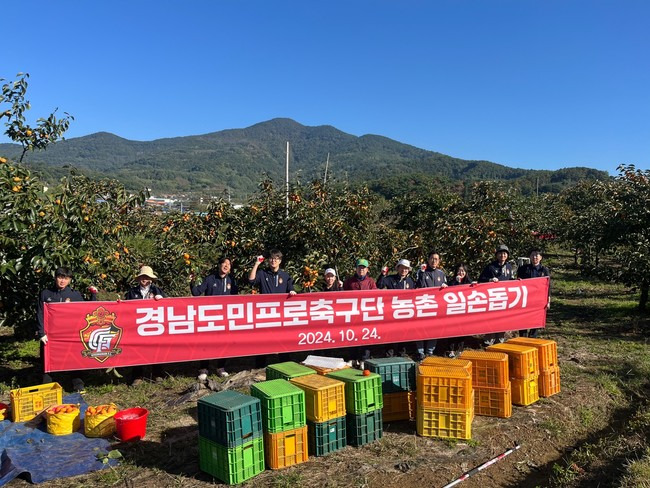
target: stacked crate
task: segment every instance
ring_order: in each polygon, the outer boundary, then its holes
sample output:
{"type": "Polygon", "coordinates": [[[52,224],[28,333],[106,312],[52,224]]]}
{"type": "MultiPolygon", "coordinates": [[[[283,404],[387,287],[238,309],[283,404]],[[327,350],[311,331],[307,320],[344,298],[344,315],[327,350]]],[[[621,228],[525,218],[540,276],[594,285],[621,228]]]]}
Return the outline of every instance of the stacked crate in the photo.
{"type": "Polygon", "coordinates": [[[370,371],[378,374],[381,378],[381,384],[383,399],[383,407],[382,412],[383,422],[388,422],[402,420],[415,420],[416,412],[416,399],[415,362],[407,358],[394,357],[390,358],[373,359],[365,361],[365,367],[370,371]]]}
{"type": "Polygon", "coordinates": [[[380,376],[367,370],[363,371],[352,369],[344,369],[327,374],[328,377],[345,383],[345,398],[347,443],[354,446],[363,445],[381,438],[383,434],[383,424],[382,415],[383,401],[380,376]]]}
{"type": "Polygon", "coordinates": [[[557,354],[557,343],[552,340],[533,338],[519,337],[508,340],[508,343],[530,346],[537,348],[539,366],[540,370],[538,384],[539,396],[546,397],[556,394],[560,392],[560,371],[557,354]]]}
{"type": "Polygon", "coordinates": [[[474,406],[476,415],[491,416],[506,418],[510,417],[512,413],[511,382],[509,378],[508,357],[505,353],[473,350],[464,350],[459,357],[472,362],[472,384],[474,391],[474,406]]]}
{"type": "Polygon", "coordinates": [[[289,381],[293,378],[309,375],[317,374],[315,370],[306,366],[290,361],[287,362],[279,363],[268,365],[266,368],[266,380],[279,379],[283,379],[289,381]]]}
{"type": "Polygon", "coordinates": [[[428,363],[418,365],[416,378],[417,390],[417,405],[416,432],[422,436],[461,439],[471,439],[471,424],[474,417],[474,405],[472,383],[471,362],[459,359],[439,358],[431,358],[428,363]]]}
{"type": "Polygon", "coordinates": [[[240,483],[264,471],[264,444],[262,434],[262,418],[260,400],[234,391],[222,391],[198,400],[199,455],[200,469],[226,483],[231,484],[240,483]]]}
{"type": "Polygon", "coordinates": [[[539,399],[538,386],[539,366],[537,349],[533,347],[509,343],[502,343],[489,346],[486,350],[490,352],[500,352],[508,355],[509,373],[511,384],[512,403],[515,405],[527,406],[535,402],[539,399]]]}
{"type": "Polygon", "coordinates": [[[259,399],[261,404],[264,445],[267,466],[272,469],[279,469],[308,461],[308,443],[305,410],[305,396],[303,390],[283,379],[273,379],[251,385],[251,395],[259,399]]]}
{"type": "Polygon", "coordinates": [[[317,374],[311,375],[305,375],[291,379],[291,383],[304,391],[305,397],[305,406],[307,422],[309,454],[316,456],[323,456],[347,446],[346,425],[345,386],[343,382],[317,374]]]}

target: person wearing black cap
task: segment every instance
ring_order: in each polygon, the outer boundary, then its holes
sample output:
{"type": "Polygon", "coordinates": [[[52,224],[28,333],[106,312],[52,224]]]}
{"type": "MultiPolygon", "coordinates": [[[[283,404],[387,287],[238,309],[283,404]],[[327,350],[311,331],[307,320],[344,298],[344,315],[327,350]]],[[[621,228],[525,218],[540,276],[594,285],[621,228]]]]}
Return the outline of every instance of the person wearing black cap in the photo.
{"type": "MultiPolygon", "coordinates": [[[[507,261],[510,254],[509,248],[504,244],[499,244],[495,251],[495,260],[485,267],[478,280],[479,283],[507,281],[514,280],[514,275],[512,265],[507,261]]],[[[505,342],[505,333],[485,334],[484,343],[487,345],[493,345],[496,341],[501,342],[505,342]]]]}
{"type": "MultiPolygon", "coordinates": [[[[446,288],[448,285],[445,273],[440,267],[440,254],[434,250],[429,252],[426,267],[417,273],[416,288],[446,288]]],[[[437,339],[431,339],[426,341],[416,341],[417,357],[419,361],[423,360],[427,356],[433,356],[437,343],[437,339]]]]}
{"type": "MultiPolygon", "coordinates": [[[[413,280],[409,275],[412,269],[409,259],[399,259],[395,269],[396,269],[396,273],[391,275],[387,275],[388,271],[387,267],[384,268],[381,275],[377,281],[377,285],[379,289],[388,289],[392,290],[413,289],[415,288],[415,284],[413,280]]],[[[399,350],[402,356],[406,356],[406,348],[398,344],[390,345],[386,352],[386,357],[392,357],[395,355],[395,351],[399,350]]]]}
{"type": "MultiPolygon", "coordinates": [[[[530,260],[530,263],[520,266],[517,271],[517,279],[527,279],[541,277],[550,277],[550,273],[547,267],[543,266],[541,263],[543,257],[542,252],[538,249],[532,249],[529,256],[530,260]]],[[[519,337],[526,337],[537,338],[540,330],[541,329],[537,328],[535,329],[527,329],[519,331],[519,337]]],[[[550,292],[549,294],[547,308],[550,304],[550,292]]]]}
{"type": "MultiPolygon", "coordinates": [[[[37,310],[37,330],[36,335],[40,343],[40,358],[44,371],[44,350],[48,342],[48,338],[44,330],[44,303],[73,302],[84,301],[84,298],[79,291],[73,289],[69,286],[73,276],[72,271],[66,267],[58,267],[55,272],[55,280],[54,285],[40,292],[37,310]]],[[[78,377],[73,380],[73,389],[77,391],[83,390],[83,381],[78,377]]],[[[91,296],[90,301],[97,301],[96,295],[98,291],[94,286],[90,286],[88,290],[91,296]]],[[[42,379],[43,383],[51,383],[52,379],[50,375],[44,372],[42,379]]]]}

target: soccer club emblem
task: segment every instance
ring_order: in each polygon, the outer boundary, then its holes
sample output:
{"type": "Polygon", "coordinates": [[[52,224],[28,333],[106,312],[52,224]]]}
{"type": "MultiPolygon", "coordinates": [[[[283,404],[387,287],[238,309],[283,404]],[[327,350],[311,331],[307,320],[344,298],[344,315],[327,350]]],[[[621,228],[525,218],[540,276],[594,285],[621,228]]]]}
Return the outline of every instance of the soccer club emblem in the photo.
{"type": "Polygon", "coordinates": [[[108,311],[103,307],[99,307],[91,313],[86,315],[85,319],[87,324],[84,328],[80,330],[80,337],[85,349],[81,353],[83,357],[91,358],[103,363],[104,361],[111,357],[121,353],[122,349],[118,347],[120,341],[122,336],[123,329],[115,324],[116,314],[108,311]]]}

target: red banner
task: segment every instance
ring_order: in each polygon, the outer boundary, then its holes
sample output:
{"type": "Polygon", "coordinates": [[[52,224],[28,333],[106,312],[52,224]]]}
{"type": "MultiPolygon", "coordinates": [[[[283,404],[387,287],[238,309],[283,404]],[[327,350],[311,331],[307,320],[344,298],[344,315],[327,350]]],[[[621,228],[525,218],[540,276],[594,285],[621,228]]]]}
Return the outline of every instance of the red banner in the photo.
{"type": "Polygon", "coordinates": [[[44,321],[48,342],[45,348],[45,371],[78,370],[247,356],[272,353],[315,350],[491,333],[545,326],[549,278],[537,279],[411,290],[380,290],[301,294],[291,297],[284,295],[247,295],[175,298],[113,302],[89,302],[45,303],[44,321]]]}

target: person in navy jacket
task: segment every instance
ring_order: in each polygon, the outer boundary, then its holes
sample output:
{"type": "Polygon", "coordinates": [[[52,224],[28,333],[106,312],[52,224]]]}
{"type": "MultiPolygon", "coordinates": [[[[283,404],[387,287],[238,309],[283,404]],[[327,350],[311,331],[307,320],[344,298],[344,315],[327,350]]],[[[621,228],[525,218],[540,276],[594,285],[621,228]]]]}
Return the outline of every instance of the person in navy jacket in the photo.
{"type": "MultiPolygon", "coordinates": [[[[190,288],[192,296],[213,296],[234,295],[238,295],[238,287],[234,278],[230,273],[231,269],[231,260],[227,257],[222,257],[218,260],[217,269],[204,278],[200,285],[195,286],[195,276],[191,275],[190,288]]],[[[218,377],[227,377],[229,375],[225,368],[225,359],[221,358],[216,360],[217,372],[218,377]]],[[[199,379],[203,379],[207,378],[209,366],[209,360],[200,360],[199,379]]]]}
{"type": "MultiPolygon", "coordinates": [[[[396,266],[396,273],[392,275],[387,275],[388,269],[387,267],[382,270],[382,274],[377,281],[377,287],[380,289],[400,290],[405,289],[415,289],[415,284],[413,280],[409,275],[412,269],[411,266],[410,261],[406,259],[400,259],[396,266]]],[[[386,350],[386,357],[394,357],[395,351],[399,349],[402,355],[406,356],[406,349],[398,344],[394,344],[386,350]]]]}
{"type": "MultiPolygon", "coordinates": [[[[495,251],[495,260],[486,266],[479,277],[478,282],[480,283],[509,281],[515,279],[511,263],[508,260],[510,253],[509,248],[504,244],[500,244],[495,251]]],[[[492,345],[497,341],[501,343],[505,341],[505,333],[501,333],[485,334],[484,341],[484,345],[492,345]]]]}
{"type": "MultiPolygon", "coordinates": [[[[440,267],[441,260],[439,253],[435,251],[431,251],[428,256],[426,268],[418,272],[416,283],[416,288],[444,288],[448,286],[446,276],[444,272],[440,267]]],[[[432,339],[425,341],[417,341],[416,345],[419,360],[423,360],[425,356],[432,356],[437,344],[437,339],[432,339]]]]}
{"type": "MultiPolygon", "coordinates": [[[[532,249],[529,256],[531,263],[520,266],[517,271],[517,279],[527,279],[541,277],[550,277],[550,273],[547,267],[543,266],[541,262],[543,258],[542,253],[539,249],[532,249]]],[[[539,334],[540,328],[531,329],[519,330],[519,337],[526,337],[537,338],[539,334]]],[[[547,306],[550,306],[550,289],[547,306]]]]}

